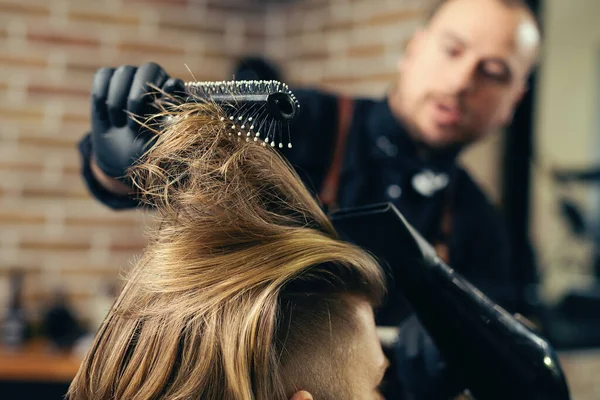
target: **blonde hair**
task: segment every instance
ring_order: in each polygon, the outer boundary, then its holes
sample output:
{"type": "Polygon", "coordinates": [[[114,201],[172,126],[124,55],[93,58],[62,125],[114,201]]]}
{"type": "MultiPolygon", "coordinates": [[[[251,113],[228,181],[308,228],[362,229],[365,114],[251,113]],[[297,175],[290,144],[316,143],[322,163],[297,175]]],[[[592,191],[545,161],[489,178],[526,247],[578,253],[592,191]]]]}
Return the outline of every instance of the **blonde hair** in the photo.
{"type": "Polygon", "coordinates": [[[143,254],[129,274],[124,287],[98,332],[93,344],[69,390],[69,399],[284,399],[300,386],[314,385],[313,391],[326,394],[338,377],[323,378],[326,371],[303,370],[294,360],[316,356],[328,346],[344,346],[331,341],[344,340],[344,333],[353,331],[352,299],[361,298],[376,306],[384,294],[384,277],[374,259],[361,249],[339,240],[329,220],[293,170],[275,150],[230,134],[230,126],[222,121],[223,110],[212,104],[200,102],[167,106],[153,121],[170,121],[164,126],[151,125],[157,134],[155,143],[131,171],[131,175],[143,198],[157,210],[160,222],[143,254]]]}

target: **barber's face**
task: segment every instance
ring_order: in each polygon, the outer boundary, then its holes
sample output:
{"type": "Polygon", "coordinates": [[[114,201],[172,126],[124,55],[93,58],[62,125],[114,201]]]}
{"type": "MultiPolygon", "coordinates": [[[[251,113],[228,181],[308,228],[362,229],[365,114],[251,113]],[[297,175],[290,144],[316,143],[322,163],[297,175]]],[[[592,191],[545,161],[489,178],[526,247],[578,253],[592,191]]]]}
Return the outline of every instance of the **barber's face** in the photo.
{"type": "Polygon", "coordinates": [[[539,38],[534,22],[522,9],[505,7],[501,2],[494,0],[450,0],[437,14],[426,28],[416,34],[409,44],[404,59],[399,63],[400,75],[396,102],[412,130],[422,140],[434,148],[471,142],[510,122],[514,109],[525,89],[525,81],[536,55],[539,38]]]}

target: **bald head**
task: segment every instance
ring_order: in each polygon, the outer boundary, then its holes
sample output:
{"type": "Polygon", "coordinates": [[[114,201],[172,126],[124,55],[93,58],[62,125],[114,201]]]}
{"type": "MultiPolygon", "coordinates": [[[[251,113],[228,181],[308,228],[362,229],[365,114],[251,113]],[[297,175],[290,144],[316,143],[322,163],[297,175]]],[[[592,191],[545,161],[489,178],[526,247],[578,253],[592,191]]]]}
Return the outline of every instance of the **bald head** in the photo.
{"type": "Polygon", "coordinates": [[[442,0],[436,2],[434,6],[430,11],[427,21],[428,25],[434,22],[439,15],[448,12],[454,15],[461,12],[480,12],[489,19],[495,19],[499,22],[507,23],[509,27],[513,30],[514,41],[513,45],[521,54],[523,58],[529,60],[532,67],[537,60],[541,39],[540,28],[536,16],[525,0],[442,0]],[[503,8],[505,12],[499,11],[503,8]]]}
{"type": "Polygon", "coordinates": [[[485,136],[510,122],[515,108],[526,89],[527,78],[536,62],[540,44],[540,33],[534,15],[524,2],[519,0],[447,0],[440,3],[425,26],[411,40],[399,65],[400,71],[398,89],[390,101],[395,113],[403,118],[413,136],[431,147],[440,148],[461,146],[485,136]]]}

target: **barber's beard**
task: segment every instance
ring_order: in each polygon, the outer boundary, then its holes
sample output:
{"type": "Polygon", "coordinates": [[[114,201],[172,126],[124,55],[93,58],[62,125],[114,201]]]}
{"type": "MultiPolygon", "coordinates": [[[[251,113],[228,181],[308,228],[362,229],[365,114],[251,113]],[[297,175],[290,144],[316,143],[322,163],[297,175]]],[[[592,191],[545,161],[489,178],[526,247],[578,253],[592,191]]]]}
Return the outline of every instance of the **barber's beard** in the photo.
{"type": "MultiPolygon", "coordinates": [[[[408,134],[417,147],[419,155],[426,160],[455,158],[464,148],[471,144],[473,140],[470,139],[468,135],[459,134],[459,139],[451,140],[444,142],[432,143],[426,139],[427,136],[422,130],[417,122],[413,118],[406,116],[403,122],[406,128],[408,134]]],[[[457,129],[463,129],[461,126],[457,129]]]]}
{"type": "MultiPolygon", "coordinates": [[[[415,119],[417,118],[419,112],[423,112],[428,105],[433,103],[444,95],[431,93],[426,95],[417,101],[413,102],[412,107],[405,103],[398,92],[399,88],[398,85],[394,85],[388,93],[388,103],[396,119],[400,121],[415,144],[421,157],[425,159],[442,159],[455,158],[457,154],[476,140],[477,135],[473,135],[465,130],[469,129],[464,124],[470,116],[466,107],[461,99],[457,101],[460,107],[463,121],[460,122],[458,128],[461,132],[459,135],[460,139],[455,141],[449,141],[443,144],[434,145],[424,139],[426,136],[415,119]]],[[[446,98],[450,97],[445,95],[446,98]]]]}

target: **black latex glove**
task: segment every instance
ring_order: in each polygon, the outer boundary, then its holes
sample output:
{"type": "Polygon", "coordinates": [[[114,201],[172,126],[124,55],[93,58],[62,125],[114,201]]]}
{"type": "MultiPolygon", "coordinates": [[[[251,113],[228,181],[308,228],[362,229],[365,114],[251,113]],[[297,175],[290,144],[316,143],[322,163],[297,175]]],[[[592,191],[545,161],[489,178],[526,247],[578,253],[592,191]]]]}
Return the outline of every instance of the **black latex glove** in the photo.
{"type": "Polygon", "coordinates": [[[101,68],[95,73],[91,99],[91,108],[92,130],[91,134],[92,150],[97,165],[108,176],[122,180],[126,174],[127,169],[135,163],[149,146],[153,139],[153,135],[128,116],[128,111],[141,120],[157,111],[152,104],[156,98],[156,89],[152,85],[168,93],[180,93],[185,90],[183,81],[170,77],[160,66],[154,63],[147,63],[137,67],[126,65],[115,68],[101,68]]]}

